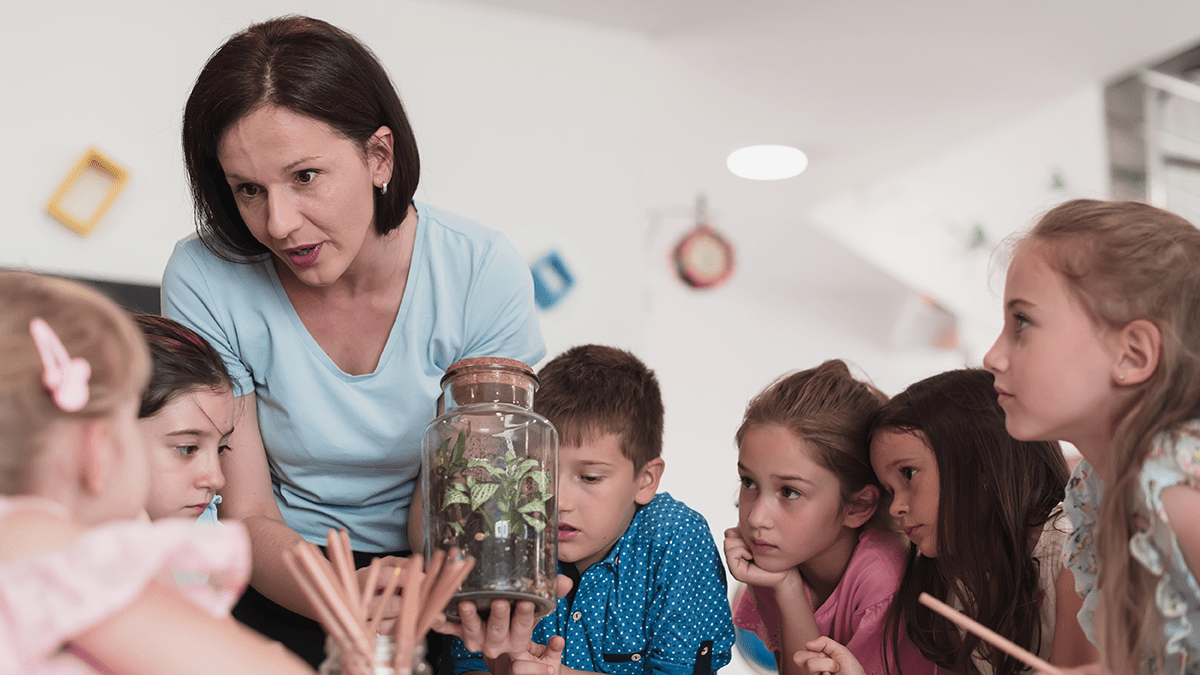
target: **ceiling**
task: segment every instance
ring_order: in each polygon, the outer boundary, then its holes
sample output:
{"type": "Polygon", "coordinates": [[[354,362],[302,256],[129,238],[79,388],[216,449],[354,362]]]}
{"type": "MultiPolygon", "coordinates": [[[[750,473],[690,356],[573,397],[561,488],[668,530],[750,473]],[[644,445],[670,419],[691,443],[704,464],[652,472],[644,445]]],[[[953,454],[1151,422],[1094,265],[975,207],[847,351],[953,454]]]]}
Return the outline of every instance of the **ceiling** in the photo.
{"type": "Polygon", "coordinates": [[[665,118],[689,116],[685,174],[702,165],[710,169],[681,177],[680,185],[708,185],[732,178],[722,174],[725,154],[743,144],[777,142],[795,144],[810,155],[809,171],[785,183],[774,197],[794,208],[913,162],[1074,91],[1160,59],[1200,40],[1200,2],[1193,0],[703,0],[469,0],[486,5],[646,35],[658,56],[657,82],[672,91],[660,112],[665,118]]]}

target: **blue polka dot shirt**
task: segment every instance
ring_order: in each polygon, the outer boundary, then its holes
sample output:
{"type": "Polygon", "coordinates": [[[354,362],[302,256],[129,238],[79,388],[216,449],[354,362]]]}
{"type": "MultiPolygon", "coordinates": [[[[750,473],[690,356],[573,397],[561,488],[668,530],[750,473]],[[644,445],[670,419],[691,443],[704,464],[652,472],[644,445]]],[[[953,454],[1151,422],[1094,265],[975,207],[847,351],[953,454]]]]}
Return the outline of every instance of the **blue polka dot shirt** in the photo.
{"type": "MultiPolygon", "coordinates": [[[[552,635],[562,635],[566,642],[562,665],[579,670],[625,675],[660,673],[671,675],[709,675],[729,663],[735,635],[727,595],[725,572],[707,523],[700,514],[662,492],[638,510],[628,528],[604,560],[589,567],[576,582],[578,588],[570,596],[559,600],[556,612],[544,617],[533,631],[533,640],[544,645],[552,635]]],[[[487,670],[480,653],[469,653],[456,637],[452,650],[456,674],[487,670]]],[[[574,565],[559,563],[560,573],[572,575],[574,565]]]]}

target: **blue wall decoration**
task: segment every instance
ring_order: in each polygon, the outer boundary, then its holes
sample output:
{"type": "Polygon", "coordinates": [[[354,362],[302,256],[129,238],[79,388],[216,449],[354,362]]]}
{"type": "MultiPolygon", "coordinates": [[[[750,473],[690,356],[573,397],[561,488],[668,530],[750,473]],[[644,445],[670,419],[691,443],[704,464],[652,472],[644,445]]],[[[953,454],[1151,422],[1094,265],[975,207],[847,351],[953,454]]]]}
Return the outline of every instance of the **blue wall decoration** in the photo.
{"type": "Polygon", "coordinates": [[[541,310],[548,310],[552,308],[568,295],[575,285],[575,279],[574,275],[565,261],[563,255],[557,250],[552,250],[531,264],[531,270],[534,282],[535,302],[541,310]]]}

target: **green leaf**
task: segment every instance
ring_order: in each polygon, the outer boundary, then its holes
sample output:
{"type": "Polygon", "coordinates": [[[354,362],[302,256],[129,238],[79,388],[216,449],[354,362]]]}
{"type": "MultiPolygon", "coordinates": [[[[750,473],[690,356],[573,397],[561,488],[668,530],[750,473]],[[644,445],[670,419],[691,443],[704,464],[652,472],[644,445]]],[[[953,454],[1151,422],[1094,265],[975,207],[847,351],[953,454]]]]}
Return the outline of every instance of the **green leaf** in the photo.
{"type": "Polygon", "coordinates": [[[470,425],[468,424],[466,429],[460,431],[456,442],[453,456],[450,463],[454,467],[458,467],[462,465],[464,459],[466,440],[470,430],[470,425]]]}
{"type": "Polygon", "coordinates": [[[465,530],[460,524],[452,521],[449,525],[458,535],[464,534],[465,530]]]}
{"type": "Polygon", "coordinates": [[[513,472],[515,477],[521,477],[536,467],[538,463],[536,459],[528,458],[517,465],[513,472]]]}
{"type": "Polygon", "coordinates": [[[533,513],[544,514],[544,501],[530,501],[517,509],[518,512],[525,513],[533,513]]]}
{"type": "Polygon", "coordinates": [[[443,504],[443,509],[457,503],[469,504],[470,502],[469,496],[464,492],[453,490],[448,490],[445,496],[443,504]]]}
{"type": "Polygon", "coordinates": [[[492,477],[503,478],[506,476],[506,471],[502,468],[496,468],[487,461],[478,459],[470,459],[466,468],[484,467],[492,477]]]}
{"type": "Polygon", "coordinates": [[[540,470],[530,473],[528,477],[535,481],[538,487],[538,491],[543,497],[545,500],[545,494],[549,486],[550,480],[548,472],[540,470]]]}
{"type": "Polygon", "coordinates": [[[479,507],[490,499],[496,492],[500,486],[496,483],[479,483],[474,486],[471,492],[470,508],[474,511],[479,509],[479,507]]]}
{"type": "Polygon", "coordinates": [[[523,514],[523,517],[526,523],[536,531],[540,532],[546,527],[546,523],[542,522],[542,521],[532,517],[528,514],[523,514]]]}

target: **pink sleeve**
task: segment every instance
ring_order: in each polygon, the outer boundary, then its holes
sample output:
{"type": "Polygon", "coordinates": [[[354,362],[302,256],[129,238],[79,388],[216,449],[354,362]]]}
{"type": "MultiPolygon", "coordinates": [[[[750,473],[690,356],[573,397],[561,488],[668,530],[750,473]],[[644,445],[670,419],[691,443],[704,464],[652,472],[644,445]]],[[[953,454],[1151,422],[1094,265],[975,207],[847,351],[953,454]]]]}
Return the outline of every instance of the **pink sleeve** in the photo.
{"type": "Polygon", "coordinates": [[[774,600],[773,592],[768,588],[748,586],[734,610],[733,621],[737,627],[754,632],[770,651],[777,653],[780,649],[780,643],[778,619],[778,608],[774,600]]]}
{"type": "Polygon", "coordinates": [[[169,580],[172,571],[207,573],[207,582],[180,588],[182,594],[199,607],[215,615],[226,615],[243,590],[249,571],[249,539],[242,525],[235,523],[223,526],[198,527],[192,521],[174,520],[155,523],[121,522],[93,528],[67,547],[0,567],[0,672],[10,672],[7,667],[20,663],[16,672],[33,672],[21,669],[30,664],[50,662],[65,641],[128,605],[154,580],[169,580]]]}

